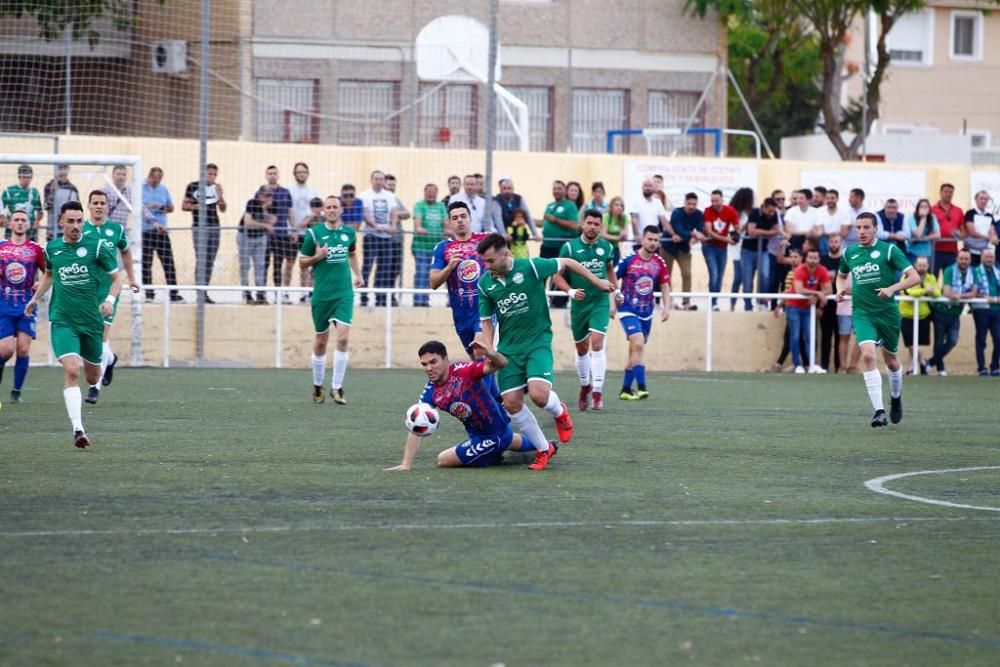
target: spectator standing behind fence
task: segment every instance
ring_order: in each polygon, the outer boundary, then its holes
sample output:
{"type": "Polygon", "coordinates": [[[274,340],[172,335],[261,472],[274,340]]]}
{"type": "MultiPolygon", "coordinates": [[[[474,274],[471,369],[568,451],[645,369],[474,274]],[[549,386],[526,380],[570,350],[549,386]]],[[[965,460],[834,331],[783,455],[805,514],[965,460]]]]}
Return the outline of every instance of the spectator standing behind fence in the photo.
{"type": "MultiPolygon", "coordinates": [[[[782,292],[794,292],[794,272],[802,263],[801,251],[796,248],[787,248],[786,254],[779,259],[779,264],[788,268],[782,282],[782,292]]],[[[786,318],[786,325],[783,335],[783,346],[775,363],[772,368],[772,372],[783,372],[784,365],[791,351],[790,342],[790,323],[786,318]]],[[[789,301],[779,300],[773,314],[776,318],[787,310],[789,301]]],[[[800,338],[798,347],[800,360],[807,356],[804,339],[800,338]]],[[[788,370],[794,370],[794,366],[788,370]]]]}
{"type": "Polygon", "coordinates": [[[783,191],[775,189],[770,197],[775,201],[778,220],[778,234],[768,240],[767,244],[768,256],[770,263],[770,283],[766,291],[773,293],[781,291],[784,277],[784,265],[779,263],[779,258],[784,257],[785,250],[788,244],[785,234],[784,218],[786,210],[786,197],[783,191]]]}
{"type": "Polygon", "coordinates": [[[906,245],[907,256],[913,262],[919,257],[927,257],[929,266],[933,264],[934,244],[940,237],[940,231],[937,219],[931,212],[931,205],[928,199],[921,199],[917,202],[914,212],[907,217],[907,225],[910,231],[910,237],[906,245]]]}
{"type": "Polygon", "coordinates": [[[527,225],[527,217],[525,211],[521,209],[516,209],[510,224],[506,226],[506,236],[508,239],[508,246],[514,259],[530,259],[530,252],[528,246],[528,240],[532,238],[532,234],[527,225]]]}
{"type": "Polygon", "coordinates": [[[649,226],[655,226],[666,231],[668,222],[667,212],[661,200],[655,194],[653,179],[647,179],[642,180],[641,189],[642,194],[641,198],[631,203],[629,213],[632,227],[633,237],[638,240],[642,238],[642,230],[649,226]]]}
{"type": "MultiPolygon", "coordinates": [[[[143,204],[142,219],[142,278],[144,286],[152,284],[153,256],[155,252],[159,257],[167,285],[177,285],[176,274],[171,242],[168,230],[167,215],[174,211],[174,205],[168,189],[162,184],[163,170],[154,166],[150,170],[143,185],[142,200],[143,204]]],[[[169,299],[174,302],[184,301],[177,290],[171,290],[169,299]]],[[[146,289],[146,301],[152,301],[155,297],[155,292],[146,289]]]]}
{"type": "MultiPolygon", "coordinates": [[[[828,271],[820,263],[820,255],[817,249],[811,247],[806,249],[804,262],[793,271],[793,293],[809,296],[809,299],[790,300],[787,304],[786,312],[790,331],[789,343],[796,368],[795,373],[804,373],[803,363],[809,363],[809,357],[797,359],[800,348],[798,343],[801,338],[806,338],[806,351],[815,350],[815,342],[812,333],[815,329],[810,318],[812,312],[811,307],[815,305],[818,312],[825,302],[826,298],[832,291],[832,282],[828,271]]],[[[808,372],[812,374],[826,374],[826,370],[814,363],[809,368],[808,372]]]]}
{"type": "MultiPolygon", "coordinates": [[[[308,213],[304,218],[298,219],[300,229],[307,230],[314,225],[326,223],[327,218],[324,206],[324,200],[318,196],[310,200],[308,213]]],[[[313,285],[313,266],[302,268],[300,262],[300,285],[305,288],[311,288],[313,285]]],[[[299,301],[304,304],[311,301],[312,293],[311,291],[307,294],[303,294],[299,301]]],[[[305,230],[302,234],[309,233],[305,230]]],[[[339,221],[343,224],[343,218],[339,221]]]]}
{"type": "Polygon", "coordinates": [[[356,230],[360,229],[364,221],[364,205],[360,198],[356,198],[356,190],[354,185],[349,183],[342,185],[340,198],[342,206],[342,215],[341,220],[344,225],[354,228],[356,230]]]}
{"type": "Polygon", "coordinates": [[[811,191],[805,189],[792,192],[792,199],[793,206],[787,210],[784,216],[785,235],[791,247],[802,250],[808,235],[812,233],[817,224],[817,210],[811,207],[811,191]]]}
{"type": "Polygon", "coordinates": [[[604,214],[608,211],[609,205],[606,199],[606,192],[603,182],[597,181],[592,183],[591,188],[591,198],[584,210],[597,210],[604,214]]]}
{"type": "Polygon", "coordinates": [[[536,225],[531,216],[528,205],[523,196],[515,192],[514,185],[510,178],[501,178],[498,184],[499,192],[494,198],[495,203],[499,208],[502,224],[505,230],[513,224],[515,213],[520,210],[523,214],[524,222],[530,231],[530,235],[536,240],[541,239],[536,225]]]}
{"type": "MultiPolygon", "coordinates": [[[[739,217],[737,212],[733,207],[723,203],[723,194],[720,190],[716,190],[711,193],[711,205],[704,210],[704,232],[706,239],[702,244],[703,255],[709,272],[709,292],[716,293],[720,291],[723,282],[728,254],[727,246],[737,244],[731,232],[738,231],[739,225],[739,217]]],[[[713,296],[711,304],[712,310],[718,310],[717,300],[713,296]]]]}
{"type": "Polygon", "coordinates": [[[939,200],[931,209],[937,220],[940,232],[940,238],[936,241],[934,258],[932,269],[936,275],[941,275],[946,268],[955,264],[957,260],[958,244],[957,239],[963,237],[965,228],[964,211],[952,203],[955,187],[949,183],[945,183],[940,186],[939,193],[939,200]]]}
{"type": "MultiPolygon", "coordinates": [[[[403,286],[400,279],[403,263],[403,236],[402,221],[411,219],[410,212],[396,193],[397,183],[396,177],[390,174],[386,174],[386,181],[385,188],[396,197],[396,223],[390,243],[390,271],[389,282],[391,287],[403,286]]],[[[392,305],[397,307],[398,303],[397,297],[392,295],[392,305]]]]}
{"type": "Polygon", "coordinates": [[[829,251],[829,238],[833,235],[840,236],[843,225],[848,224],[848,213],[840,206],[839,197],[839,191],[831,188],[825,191],[824,206],[816,209],[816,224],[814,228],[814,237],[818,238],[821,255],[826,255],[829,251]]]}
{"type": "MultiPolygon", "coordinates": [[[[821,333],[819,351],[820,367],[830,372],[831,348],[833,352],[834,371],[838,370],[843,364],[837,343],[838,325],[838,303],[834,300],[826,299],[818,309],[820,316],[820,329],[821,333]]],[[[832,277],[836,274],[843,251],[841,237],[837,232],[828,236],[828,249],[826,253],[821,253],[820,263],[832,277]]],[[[849,337],[851,327],[847,327],[847,332],[849,337]]]]}
{"type": "Polygon", "coordinates": [[[491,232],[492,216],[483,197],[478,194],[479,189],[475,175],[466,175],[463,181],[463,190],[450,196],[447,203],[462,202],[466,204],[469,210],[471,218],[471,233],[491,232]]]}
{"type": "MultiPolygon", "coordinates": [[[[199,285],[210,285],[212,274],[220,243],[220,212],[225,212],[227,207],[221,184],[217,182],[218,166],[210,162],[206,167],[205,200],[206,204],[205,225],[200,224],[200,210],[198,201],[199,181],[193,181],[187,185],[182,203],[182,210],[192,212],[192,235],[196,261],[195,281],[199,285]]],[[[210,304],[215,302],[205,293],[205,303],[210,304]]]]}
{"type": "MultiPolygon", "coordinates": [[[[366,288],[369,284],[369,278],[374,264],[375,267],[374,288],[392,288],[391,248],[393,235],[398,225],[398,212],[395,195],[385,188],[385,173],[379,170],[371,172],[370,181],[371,187],[360,194],[360,198],[364,207],[364,231],[362,278],[366,288]]],[[[385,294],[377,294],[375,300],[376,306],[385,306],[385,294]]],[[[368,293],[363,293],[360,301],[362,306],[368,306],[368,293]]]]}
{"type": "MultiPolygon", "coordinates": [[[[682,281],[682,291],[686,293],[691,291],[691,239],[701,242],[705,242],[705,221],[704,214],[698,207],[698,197],[696,193],[690,192],[685,195],[684,206],[672,210],[668,223],[662,226],[664,233],[661,239],[660,254],[666,264],[668,273],[674,276],[673,265],[676,260],[680,270],[682,281]]],[[[689,297],[683,297],[681,309],[685,310],[696,308],[691,305],[689,297]]]]}
{"type": "MultiPolygon", "coordinates": [[[[279,169],[272,164],[265,169],[266,186],[272,194],[272,212],[276,218],[273,228],[268,236],[266,264],[272,266],[272,279],[274,286],[288,286],[291,281],[292,269],[297,260],[298,250],[292,230],[295,224],[292,197],[290,191],[279,184],[279,169]]],[[[284,294],[284,303],[291,303],[289,295],[284,294]]]]}
{"type": "MultiPolygon", "coordinates": [[[[738,224],[736,229],[730,232],[730,236],[736,241],[727,246],[727,263],[733,267],[733,278],[730,293],[738,293],[743,285],[743,273],[741,260],[742,254],[741,242],[746,232],[750,214],[754,209],[754,191],[750,188],[744,187],[736,190],[730,201],[730,205],[738,214],[738,224]]],[[[731,298],[730,310],[735,310],[738,299],[731,298]]]]}
{"type": "Polygon", "coordinates": [[[659,199],[667,214],[669,215],[673,207],[666,194],[664,188],[664,180],[663,176],[659,174],[655,174],[652,179],[654,191],[654,196],[659,199]]]}
{"type": "MultiPolygon", "coordinates": [[[[437,200],[438,188],[434,183],[428,183],[424,189],[424,198],[416,203],[413,209],[414,235],[411,247],[415,262],[414,289],[430,289],[429,273],[435,247],[445,237],[444,226],[447,210],[444,204],[437,200]]],[[[413,299],[414,307],[429,307],[429,294],[415,294],[413,299]]]]}
{"type": "Polygon", "coordinates": [[[101,189],[106,194],[108,205],[108,213],[107,220],[122,225],[126,230],[129,228],[128,221],[131,210],[132,192],[131,188],[128,184],[128,173],[126,165],[114,165],[112,171],[111,184],[106,183],[101,189]]]}
{"type": "Polygon", "coordinates": [[[448,194],[443,198],[442,203],[447,207],[451,200],[451,198],[461,191],[462,183],[462,179],[458,175],[454,175],[447,178],[448,194]]]}
{"type": "MultiPolygon", "coordinates": [[[[311,223],[312,212],[310,202],[314,199],[320,197],[320,193],[308,183],[310,172],[308,165],[304,162],[296,162],[293,167],[293,181],[287,188],[291,196],[293,217],[291,240],[296,250],[300,247],[303,238],[311,223]]],[[[302,268],[299,264],[300,282],[300,286],[305,287],[311,286],[311,267],[302,268]]],[[[297,258],[291,261],[293,267],[299,263],[297,258]]],[[[305,295],[302,295],[301,302],[305,301],[305,295]]]]}
{"type": "Polygon", "coordinates": [[[584,208],[585,200],[583,193],[582,185],[578,182],[574,181],[568,181],[566,187],[566,198],[575,204],[579,213],[581,221],[585,210],[584,208]]]}
{"type": "Polygon", "coordinates": [[[876,213],[878,223],[877,238],[894,245],[905,254],[908,241],[910,237],[910,231],[904,216],[899,210],[899,205],[896,199],[890,197],[886,202],[885,207],[876,213]]]}
{"type": "Polygon", "coordinates": [[[824,208],[826,205],[826,197],[829,191],[828,189],[823,186],[817,186],[813,188],[812,187],[810,204],[813,208],[820,209],[824,208]]]}
{"type": "MultiPolygon", "coordinates": [[[[780,233],[778,216],[776,204],[773,198],[766,198],[759,208],[752,210],[748,218],[746,230],[742,241],[741,258],[742,280],[744,292],[754,292],[754,275],[757,275],[756,292],[768,292],[771,288],[771,262],[767,249],[769,241],[780,233]]],[[[745,310],[750,311],[753,307],[751,299],[745,299],[745,310]]]]}
{"type": "Polygon", "coordinates": [[[976,270],[979,296],[987,299],[988,304],[974,304],[972,313],[975,319],[976,335],[976,353],[978,372],[980,376],[990,375],[994,377],[1000,377],[1000,268],[996,264],[996,252],[993,247],[989,246],[982,251],[980,265],[976,270]],[[989,369],[987,370],[985,359],[987,336],[992,339],[992,353],[989,369]]]}
{"type": "MultiPolygon", "coordinates": [[[[20,165],[17,170],[17,183],[7,187],[0,196],[0,217],[5,226],[16,209],[24,211],[28,217],[29,229],[27,236],[28,240],[37,241],[38,232],[45,215],[45,211],[42,206],[42,199],[38,190],[31,186],[33,175],[33,168],[28,165],[20,165]]],[[[5,230],[5,238],[9,239],[12,234],[10,227],[5,230]]]]}
{"type": "Polygon", "coordinates": [[[613,259],[616,266],[621,257],[620,245],[627,240],[630,223],[625,211],[625,203],[622,197],[616,196],[610,200],[607,211],[602,214],[603,229],[601,235],[612,244],[613,252],[613,259]]]}
{"type": "Polygon", "coordinates": [[[45,207],[50,223],[48,229],[47,238],[50,239],[62,236],[62,232],[57,223],[64,204],[71,201],[77,202],[81,201],[78,189],[69,180],[70,166],[61,164],[56,166],[56,177],[52,179],[44,186],[43,193],[45,207]]]}
{"type": "Polygon", "coordinates": [[[244,290],[244,300],[246,304],[268,304],[265,294],[260,288],[266,286],[266,258],[269,233],[273,230],[277,217],[273,209],[273,193],[266,185],[260,187],[255,196],[248,201],[239,224],[237,239],[239,255],[239,264],[240,282],[245,288],[249,287],[249,266],[253,262],[255,283],[258,289],[255,301],[252,297],[249,289],[244,290]]]}
{"type": "Polygon", "coordinates": [[[855,222],[860,214],[868,212],[873,212],[868,210],[864,203],[866,195],[863,189],[858,188],[854,188],[850,190],[848,198],[848,207],[847,211],[849,223],[846,228],[842,225],[841,232],[844,247],[847,248],[858,243],[858,239],[855,222]]]}
{"type": "Polygon", "coordinates": [[[977,267],[981,261],[981,253],[991,245],[991,239],[996,239],[996,221],[992,213],[988,208],[990,197],[989,193],[983,190],[976,193],[974,200],[974,207],[968,210],[964,215],[965,247],[971,252],[972,266],[977,267]]]}
{"type": "MultiPolygon", "coordinates": [[[[566,197],[566,184],[560,180],[555,180],[552,186],[553,201],[548,204],[543,215],[543,240],[540,250],[540,258],[553,258],[558,257],[560,250],[565,242],[577,236],[579,232],[579,212],[576,205],[566,197]]],[[[566,308],[567,297],[552,297],[551,307],[556,308],[566,308]]]]}
{"type": "MultiPolygon", "coordinates": [[[[919,307],[917,311],[918,325],[917,348],[914,347],[913,333],[914,301],[900,301],[899,307],[902,320],[901,329],[904,344],[910,351],[910,369],[907,373],[912,373],[912,363],[915,355],[917,355],[920,373],[925,376],[928,372],[928,365],[926,360],[920,358],[919,347],[930,345],[931,304],[924,301],[919,302],[919,307]]],[[[914,267],[921,279],[920,283],[908,289],[901,291],[901,295],[913,297],[932,297],[936,298],[941,296],[941,290],[936,278],[929,270],[929,259],[925,256],[920,256],[914,263],[914,267]]]]}
{"type": "Polygon", "coordinates": [[[928,362],[942,377],[947,375],[944,359],[947,355],[958,343],[960,330],[960,319],[965,307],[965,302],[977,296],[977,281],[971,262],[971,254],[965,249],[958,252],[955,264],[948,266],[943,272],[941,285],[944,297],[949,299],[951,303],[936,303],[931,307],[934,326],[934,355],[928,362]]]}

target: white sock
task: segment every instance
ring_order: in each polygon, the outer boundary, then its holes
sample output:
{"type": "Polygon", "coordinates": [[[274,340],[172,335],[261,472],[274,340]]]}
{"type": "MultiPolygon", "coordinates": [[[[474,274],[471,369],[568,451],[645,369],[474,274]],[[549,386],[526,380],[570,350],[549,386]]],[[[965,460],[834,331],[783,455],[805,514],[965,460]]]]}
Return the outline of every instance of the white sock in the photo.
{"type": "Polygon", "coordinates": [[[336,389],[342,388],[348,364],[349,353],[334,350],[333,360],[333,371],[331,388],[336,389]]]}
{"type": "Polygon", "coordinates": [[[522,436],[528,439],[535,447],[539,451],[547,451],[549,447],[549,441],[545,436],[534,414],[530,411],[528,407],[523,405],[521,410],[514,414],[508,413],[522,436]]]}
{"type": "Polygon", "coordinates": [[[74,431],[84,431],[82,419],[82,395],[79,386],[64,388],[64,400],[69,418],[70,418],[72,425],[74,431]]]}
{"type": "Polygon", "coordinates": [[[577,371],[581,386],[586,386],[590,384],[591,366],[591,358],[589,352],[581,356],[577,355],[575,358],[575,366],[577,371]]]}
{"type": "Polygon", "coordinates": [[[109,341],[104,341],[102,347],[102,353],[100,365],[100,376],[102,379],[107,367],[113,358],[113,353],[111,349],[109,341]]]}
{"type": "Polygon", "coordinates": [[[882,390],[882,377],[878,369],[870,371],[864,371],[863,377],[870,400],[874,410],[884,410],[882,390]]]}
{"type": "Polygon", "coordinates": [[[607,368],[607,353],[605,348],[598,351],[591,352],[591,358],[593,381],[593,392],[602,392],[607,368]]]}
{"type": "Polygon", "coordinates": [[[318,386],[322,387],[325,377],[325,369],[327,357],[325,354],[321,356],[311,355],[311,362],[313,382],[314,386],[318,386]]]}
{"type": "Polygon", "coordinates": [[[899,398],[901,395],[903,380],[903,371],[901,367],[897,371],[888,370],[888,374],[890,395],[893,398],[899,398]]]}
{"type": "Polygon", "coordinates": [[[559,397],[554,390],[550,390],[549,399],[543,409],[554,417],[560,417],[563,411],[559,397]]]}

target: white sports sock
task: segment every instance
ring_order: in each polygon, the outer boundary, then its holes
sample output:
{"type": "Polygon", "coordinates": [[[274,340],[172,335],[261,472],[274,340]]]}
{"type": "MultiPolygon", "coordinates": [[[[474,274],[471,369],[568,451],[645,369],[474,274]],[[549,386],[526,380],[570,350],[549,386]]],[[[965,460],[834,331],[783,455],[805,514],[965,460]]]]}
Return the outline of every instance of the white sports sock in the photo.
{"type": "Polygon", "coordinates": [[[870,371],[864,371],[863,377],[870,400],[874,410],[884,410],[882,390],[882,377],[878,369],[870,371]]]}
{"type": "Polygon", "coordinates": [[[888,370],[888,374],[890,395],[893,398],[899,398],[901,395],[903,380],[903,374],[902,367],[895,371],[888,370]]]}
{"type": "Polygon", "coordinates": [[[549,447],[549,441],[545,436],[535,416],[528,407],[523,405],[520,411],[514,414],[508,413],[522,436],[532,443],[538,451],[547,451],[549,447]]]}
{"type": "Polygon", "coordinates": [[[598,351],[591,352],[591,360],[593,380],[593,391],[598,392],[602,392],[607,368],[607,353],[605,348],[598,351]]]}
{"type": "Polygon", "coordinates": [[[331,388],[336,389],[342,388],[344,378],[348,365],[349,353],[335,350],[333,356],[333,371],[331,388]]]}
{"type": "Polygon", "coordinates": [[[79,386],[64,388],[64,401],[66,405],[68,415],[71,421],[74,431],[84,431],[82,419],[82,395],[79,386]]]}
{"type": "Polygon", "coordinates": [[[109,341],[104,341],[102,347],[102,355],[100,365],[100,376],[102,379],[107,367],[111,362],[113,358],[113,353],[109,341]]]}
{"type": "Polygon", "coordinates": [[[314,386],[322,386],[325,378],[325,369],[327,358],[325,354],[321,356],[311,355],[311,362],[313,382],[314,386]]]}
{"type": "Polygon", "coordinates": [[[559,397],[554,390],[550,390],[550,394],[547,402],[543,409],[554,417],[559,417],[563,411],[559,397]]]}
{"type": "Polygon", "coordinates": [[[579,355],[575,357],[575,366],[577,371],[581,386],[585,386],[590,385],[591,365],[591,358],[589,352],[581,356],[579,355]]]}

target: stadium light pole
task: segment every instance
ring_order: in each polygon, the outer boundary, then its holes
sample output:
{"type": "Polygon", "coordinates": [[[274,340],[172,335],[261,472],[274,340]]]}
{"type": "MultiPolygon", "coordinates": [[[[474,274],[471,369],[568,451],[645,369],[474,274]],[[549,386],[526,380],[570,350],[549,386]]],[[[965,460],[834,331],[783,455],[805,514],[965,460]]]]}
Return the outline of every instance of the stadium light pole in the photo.
{"type": "Polygon", "coordinates": [[[495,90],[496,80],[496,69],[498,45],[498,0],[490,0],[489,11],[489,47],[488,51],[486,143],[485,189],[483,193],[487,210],[492,216],[492,198],[493,164],[496,136],[497,95],[495,90]]]}
{"type": "Polygon", "coordinates": [[[68,137],[71,133],[72,119],[72,57],[73,35],[73,23],[69,23],[66,29],[65,38],[65,87],[64,85],[65,133],[68,137]]]}
{"type": "MultiPolygon", "coordinates": [[[[202,0],[200,61],[199,141],[198,228],[195,232],[196,248],[196,282],[200,287],[207,284],[206,242],[207,218],[207,203],[206,199],[207,181],[208,100],[208,76],[210,41],[211,0],[202,0]]],[[[196,359],[199,364],[204,360],[205,321],[205,304],[206,292],[199,289],[196,293],[196,359]]]]}

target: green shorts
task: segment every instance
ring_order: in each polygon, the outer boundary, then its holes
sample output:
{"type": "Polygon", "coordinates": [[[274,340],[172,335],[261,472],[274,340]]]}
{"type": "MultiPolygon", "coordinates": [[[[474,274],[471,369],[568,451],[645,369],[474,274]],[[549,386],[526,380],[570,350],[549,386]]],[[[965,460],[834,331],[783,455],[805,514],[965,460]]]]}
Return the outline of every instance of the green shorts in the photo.
{"type": "Polygon", "coordinates": [[[901,317],[898,310],[891,312],[872,314],[855,311],[852,315],[855,336],[858,344],[866,342],[873,342],[893,355],[898,352],[901,321],[901,317]]]}
{"type": "Polygon", "coordinates": [[[80,330],[64,324],[52,323],[50,327],[51,344],[57,360],[67,356],[80,356],[86,362],[93,365],[100,365],[103,351],[103,330],[97,329],[92,331],[80,330]]]}
{"type": "Polygon", "coordinates": [[[113,305],[113,310],[112,314],[108,317],[103,317],[104,324],[109,326],[113,324],[117,313],[117,309],[119,304],[120,299],[120,295],[115,298],[113,305]]]}
{"type": "Polygon", "coordinates": [[[497,371],[497,383],[501,394],[514,390],[524,388],[530,380],[539,380],[552,384],[554,363],[551,342],[523,352],[519,351],[506,352],[500,351],[508,358],[508,365],[497,371]]]}
{"type": "Polygon", "coordinates": [[[353,318],[353,294],[347,297],[330,301],[312,302],[311,309],[316,333],[324,333],[329,331],[331,322],[351,326],[353,318]]]}
{"type": "Polygon", "coordinates": [[[593,332],[606,335],[610,319],[610,303],[605,294],[605,299],[588,301],[571,301],[571,326],[574,343],[578,343],[583,341],[593,332]]]}

